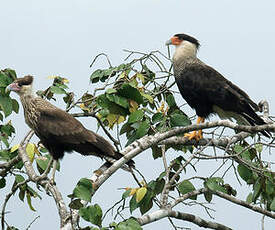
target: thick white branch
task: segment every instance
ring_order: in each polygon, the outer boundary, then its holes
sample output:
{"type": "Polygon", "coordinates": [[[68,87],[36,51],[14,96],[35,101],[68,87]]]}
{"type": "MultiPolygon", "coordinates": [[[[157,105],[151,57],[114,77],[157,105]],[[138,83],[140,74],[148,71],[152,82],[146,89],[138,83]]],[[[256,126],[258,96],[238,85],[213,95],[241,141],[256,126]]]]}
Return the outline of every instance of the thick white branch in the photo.
{"type": "Polygon", "coordinates": [[[161,209],[156,211],[136,219],[140,223],[140,225],[145,225],[149,223],[153,222],[166,217],[170,217],[190,222],[197,225],[201,227],[212,229],[223,230],[232,230],[232,229],[224,225],[215,222],[209,221],[207,221],[197,216],[191,214],[175,211],[168,209],[161,209]]]}
{"type": "MultiPolygon", "coordinates": [[[[103,174],[97,181],[94,185],[96,189],[103,183],[116,171],[124,164],[129,160],[154,145],[159,144],[165,144],[164,140],[188,132],[201,129],[206,129],[216,127],[228,127],[236,130],[248,132],[259,132],[265,130],[271,131],[275,131],[275,124],[270,124],[258,126],[251,126],[237,125],[237,124],[227,120],[219,120],[221,121],[208,122],[201,124],[197,124],[184,127],[176,128],[163,133],[157,133],[154,135],[149,136],[145,136],[134,142],[130,145],[123,149],[121,152],[124,156],[124,157],[117,161],[107,170],[103,174]]],[[[232,138],[230,138],[228,143],[236,142],[242,138],[247,136],[250,134],[243,133],[240,135],[236,135],[232,138]]]]}
{"type": "Polygon", "coordinates": [[[69,220],[70,213],[67,210],[65,203],[61,194],[56,186],[49,183],[51,181],[47,178],[42,179],[44,180],[39,181],[38,178],[40,178],[40,176],[36,174],[36,173],[28,156],[25,150],[28,143],[34,132],[30,131],[21,143],[19,149],[19,155],[23,162],[26,172],[29,177],[30,180],[36,183],[38,183],[44,187],[46,187],[47,186],[56,203],[60,219],[60,226],[63,227],[69,220]]]}

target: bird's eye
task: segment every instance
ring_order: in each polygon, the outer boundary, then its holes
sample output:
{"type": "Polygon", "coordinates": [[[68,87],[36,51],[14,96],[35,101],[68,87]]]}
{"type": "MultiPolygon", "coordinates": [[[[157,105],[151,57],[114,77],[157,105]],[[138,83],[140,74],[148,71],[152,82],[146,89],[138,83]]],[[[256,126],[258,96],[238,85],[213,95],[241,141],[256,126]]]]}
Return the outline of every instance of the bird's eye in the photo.
{"type": "Polygon", "coordinates": [[[22,83],[17,83],[17,84],[20,88],[22,85],[22,83]]]}

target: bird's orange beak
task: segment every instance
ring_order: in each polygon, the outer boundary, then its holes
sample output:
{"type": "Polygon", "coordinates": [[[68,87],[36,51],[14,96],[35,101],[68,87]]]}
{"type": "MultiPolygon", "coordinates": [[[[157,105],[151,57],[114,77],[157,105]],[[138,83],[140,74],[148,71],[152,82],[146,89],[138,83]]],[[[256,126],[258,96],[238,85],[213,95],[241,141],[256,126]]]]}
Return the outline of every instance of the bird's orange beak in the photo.
{"type": "Polygon", "coordinates": [[[181,41],[182,42],[178,37],[174,36],[166,42],[166,45],[180,45],[181,41]]]}

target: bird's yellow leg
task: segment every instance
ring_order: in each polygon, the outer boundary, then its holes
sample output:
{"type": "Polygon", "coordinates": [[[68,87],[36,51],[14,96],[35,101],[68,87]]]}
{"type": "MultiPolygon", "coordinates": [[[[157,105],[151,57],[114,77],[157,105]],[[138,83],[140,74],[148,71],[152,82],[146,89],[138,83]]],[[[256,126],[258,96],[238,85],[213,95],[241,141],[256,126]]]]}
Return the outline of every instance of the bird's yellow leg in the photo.
{"type": "MultiPolygon", "coordinates": [[[[196,130],[191,133],[188,133],[184,134],[184,137],[186,137],[190,140],[195,138],[197,141],[203,138],[202,130],[198,130],[197,132],[196,130]]],[[[198,117],[197,122],[195,123],[199,124],[204,122],[205,118],[201,117],[198,117]]]]}

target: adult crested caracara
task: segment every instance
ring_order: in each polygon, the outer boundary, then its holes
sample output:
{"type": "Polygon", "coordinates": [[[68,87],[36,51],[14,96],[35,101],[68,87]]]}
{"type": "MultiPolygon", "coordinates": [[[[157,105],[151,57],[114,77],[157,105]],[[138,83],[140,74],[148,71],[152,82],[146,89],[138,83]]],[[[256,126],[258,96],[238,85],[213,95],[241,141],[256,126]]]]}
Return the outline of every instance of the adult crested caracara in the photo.
{"type": "MultiPolygon", "coordinates": [[[[195,110],[198,117],[197,124],[202,123],[210,114],[215,113],[219,115],[221,119],[227,118],[231,119],[234,118],[239,124],[254,125],[260,125],[267,124],[254,112],[259,110],[257,104],[253,102],[245,92],[225,78],[213,68],[207,65],[197,58],[197,52],[200,45],[197,39],[185,34],[176,34],[171,39],[166,42],[166,45],[175,45],[176,49],[172,59],[175,79],[180,92],[182,96],[191,107],[195,110]]],[[[202,129],[185,135],[190,139],[194,138],[198,140],[202,138],[202,129]]],[[[270,136],[268,132],[264,131],[261,133],[268,137],[270,136]]]]}
{"type": "MultiPolygon", "coordinates": [[[[83,155],[94,155],[103,158],[119,160],[123,156],[121,153],[117,152],[109,142],[101,136],[87,129],[76,119],[68,113],[58,108],[40,97],[35,96],[32,92],[33,76],[26,76],[23,78],[19,78],[9,85],[6,89],[6,91],[15,91],[19,96],[24,109],[25,120],[29,127],[34,130],[35,134],[39,137],[42,143],[48,150],[54,160],[53,178],[57,160],[62,158],[64,156],[64,152],[76,151],[83,155]]],[[[135,163],[131,160],[126,163],[131,166],[135,163]]]]}

